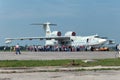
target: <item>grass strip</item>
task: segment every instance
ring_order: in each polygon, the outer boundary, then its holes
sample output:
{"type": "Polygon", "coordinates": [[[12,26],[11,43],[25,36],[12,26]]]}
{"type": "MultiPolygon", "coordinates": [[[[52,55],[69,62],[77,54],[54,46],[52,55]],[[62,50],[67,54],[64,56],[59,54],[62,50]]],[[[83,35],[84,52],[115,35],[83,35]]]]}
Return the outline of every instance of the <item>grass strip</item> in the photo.
{"type": "Polygon", "coordinates": [[[83,62],[83,61],[79,59],[71,60],[73,59],[59,60],[0,60],[0,67],[33,67],[48,66],[67,66],[65,67],[74,66],[80,66],[84,67],[95,66],[100,66],[98,65],[105,66],[120,66],[120,59],[118,58],[114,59],[100,59],[90,62],[83,62]]]}

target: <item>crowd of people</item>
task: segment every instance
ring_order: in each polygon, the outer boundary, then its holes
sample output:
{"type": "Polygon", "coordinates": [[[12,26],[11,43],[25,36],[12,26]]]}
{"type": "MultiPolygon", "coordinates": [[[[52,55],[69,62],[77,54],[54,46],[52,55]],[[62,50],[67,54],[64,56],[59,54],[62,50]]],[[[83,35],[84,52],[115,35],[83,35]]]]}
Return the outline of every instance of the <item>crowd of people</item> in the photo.
{"type": "Polygon", "coordinates": [[[1,52],[2,50],[7,51],[16,51],[16,53],[20,53],[19,50],[24,51],[32,51],[36,52],[45,51],[86,51],[86,47],[84,46],[76,46],[78,47],[70,46],[63,46],[65,45],[61,46],[47,46],[35,45],[25,46],[21,46],[18,44],[14,45],[16,46],[6,46],[0,47],[1,52]]]}
{"type": "Polygon", "coordinates": [[[76,46],[78,47],[70,46],[63,46],[65,45],[61,46],[43,46],[37,45],[39,46],[33,45],[31,46],[27,46],[27,50],[30,51],[36,51],[34,52],[41,51],[85,51],[86,50],[85,46],[76,46]]]}
{"type": "Polygon", "coordinates": [[[55,46],[46,45],[48,46],[36,45],[31,45],[27,46],[29,45],[23,46],[19,46],[19,44],[17,44],[13,46],[8,46],[0,47],[1,52],[2,50],[7,51],[16,51],[16,53],[20,53],[21,52],[18,50],[24,51],[32,51],[36,52],[45,51],[67,51],[65,52],[69,51],[74,52],[75,51],[109,51],[107,50],[103,50],[104,49],[107,49],[104,47],[103,46],[102,50],[101,50],[102,49],[98,47],[99,48],[88,46],[64,46],[66,45],[59,46],[55,45],[55,46]]]}

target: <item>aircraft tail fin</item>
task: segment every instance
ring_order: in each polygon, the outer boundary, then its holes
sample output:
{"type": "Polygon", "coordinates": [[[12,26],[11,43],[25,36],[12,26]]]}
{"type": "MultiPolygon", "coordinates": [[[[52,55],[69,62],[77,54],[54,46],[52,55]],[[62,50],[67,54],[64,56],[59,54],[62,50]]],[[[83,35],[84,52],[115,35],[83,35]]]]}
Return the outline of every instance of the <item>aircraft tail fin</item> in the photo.
{"type": "Polygon", "coordinates": [[[49,22],[41,24],[37,23],[30,24],[32,25],[43,25],[43,26],[45,33],[46,36],[50,36],[51,34],[50,26],[57,26],[57,24],[52,24],[49,22]]]}

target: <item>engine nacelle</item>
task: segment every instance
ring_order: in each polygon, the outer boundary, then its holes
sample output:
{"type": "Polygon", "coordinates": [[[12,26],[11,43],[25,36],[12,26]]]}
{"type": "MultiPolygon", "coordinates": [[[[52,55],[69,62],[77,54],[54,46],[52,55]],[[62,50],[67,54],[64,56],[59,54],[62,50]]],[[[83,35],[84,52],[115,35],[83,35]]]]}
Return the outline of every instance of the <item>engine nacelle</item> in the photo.
{"type": "Polygon", "coordinates": [[[71,31],[67,32],[66,31],[65,36],[76,36],[76,33],[71,31]]]}
{"type": "Polygon", "coordinates": [[[51,36],[61,36],[61,32],[59,31],[53,31],[51,34],[51,36]]]}
{"type": "Polygon", "coordinates": [[[8,44],[12,42],[12,40],[7,40],[6,39],[5,44],[8,44]]]}

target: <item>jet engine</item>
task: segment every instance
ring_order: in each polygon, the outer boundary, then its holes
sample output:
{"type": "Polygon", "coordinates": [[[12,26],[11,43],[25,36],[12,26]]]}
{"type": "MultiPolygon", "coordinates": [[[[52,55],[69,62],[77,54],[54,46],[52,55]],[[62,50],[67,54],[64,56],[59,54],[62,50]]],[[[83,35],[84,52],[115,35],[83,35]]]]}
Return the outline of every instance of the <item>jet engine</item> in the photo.
{"type": "Polygon", "coordinates": [[[5,43],[8,44],[12,42],[11,40],[6,40],[5,43]]]}
{"type": "Polygon", "coordinates": [[[76,33],[72,31],[68,31],[70,32],[66,32],[65,35],[66,36],[76,36],[76,33]]]}
{"type": "Polygon", "coordinates": [[[53,31],[51,34],[51,36],[61,36],[61,32],[59,31],[53,31]]]}

